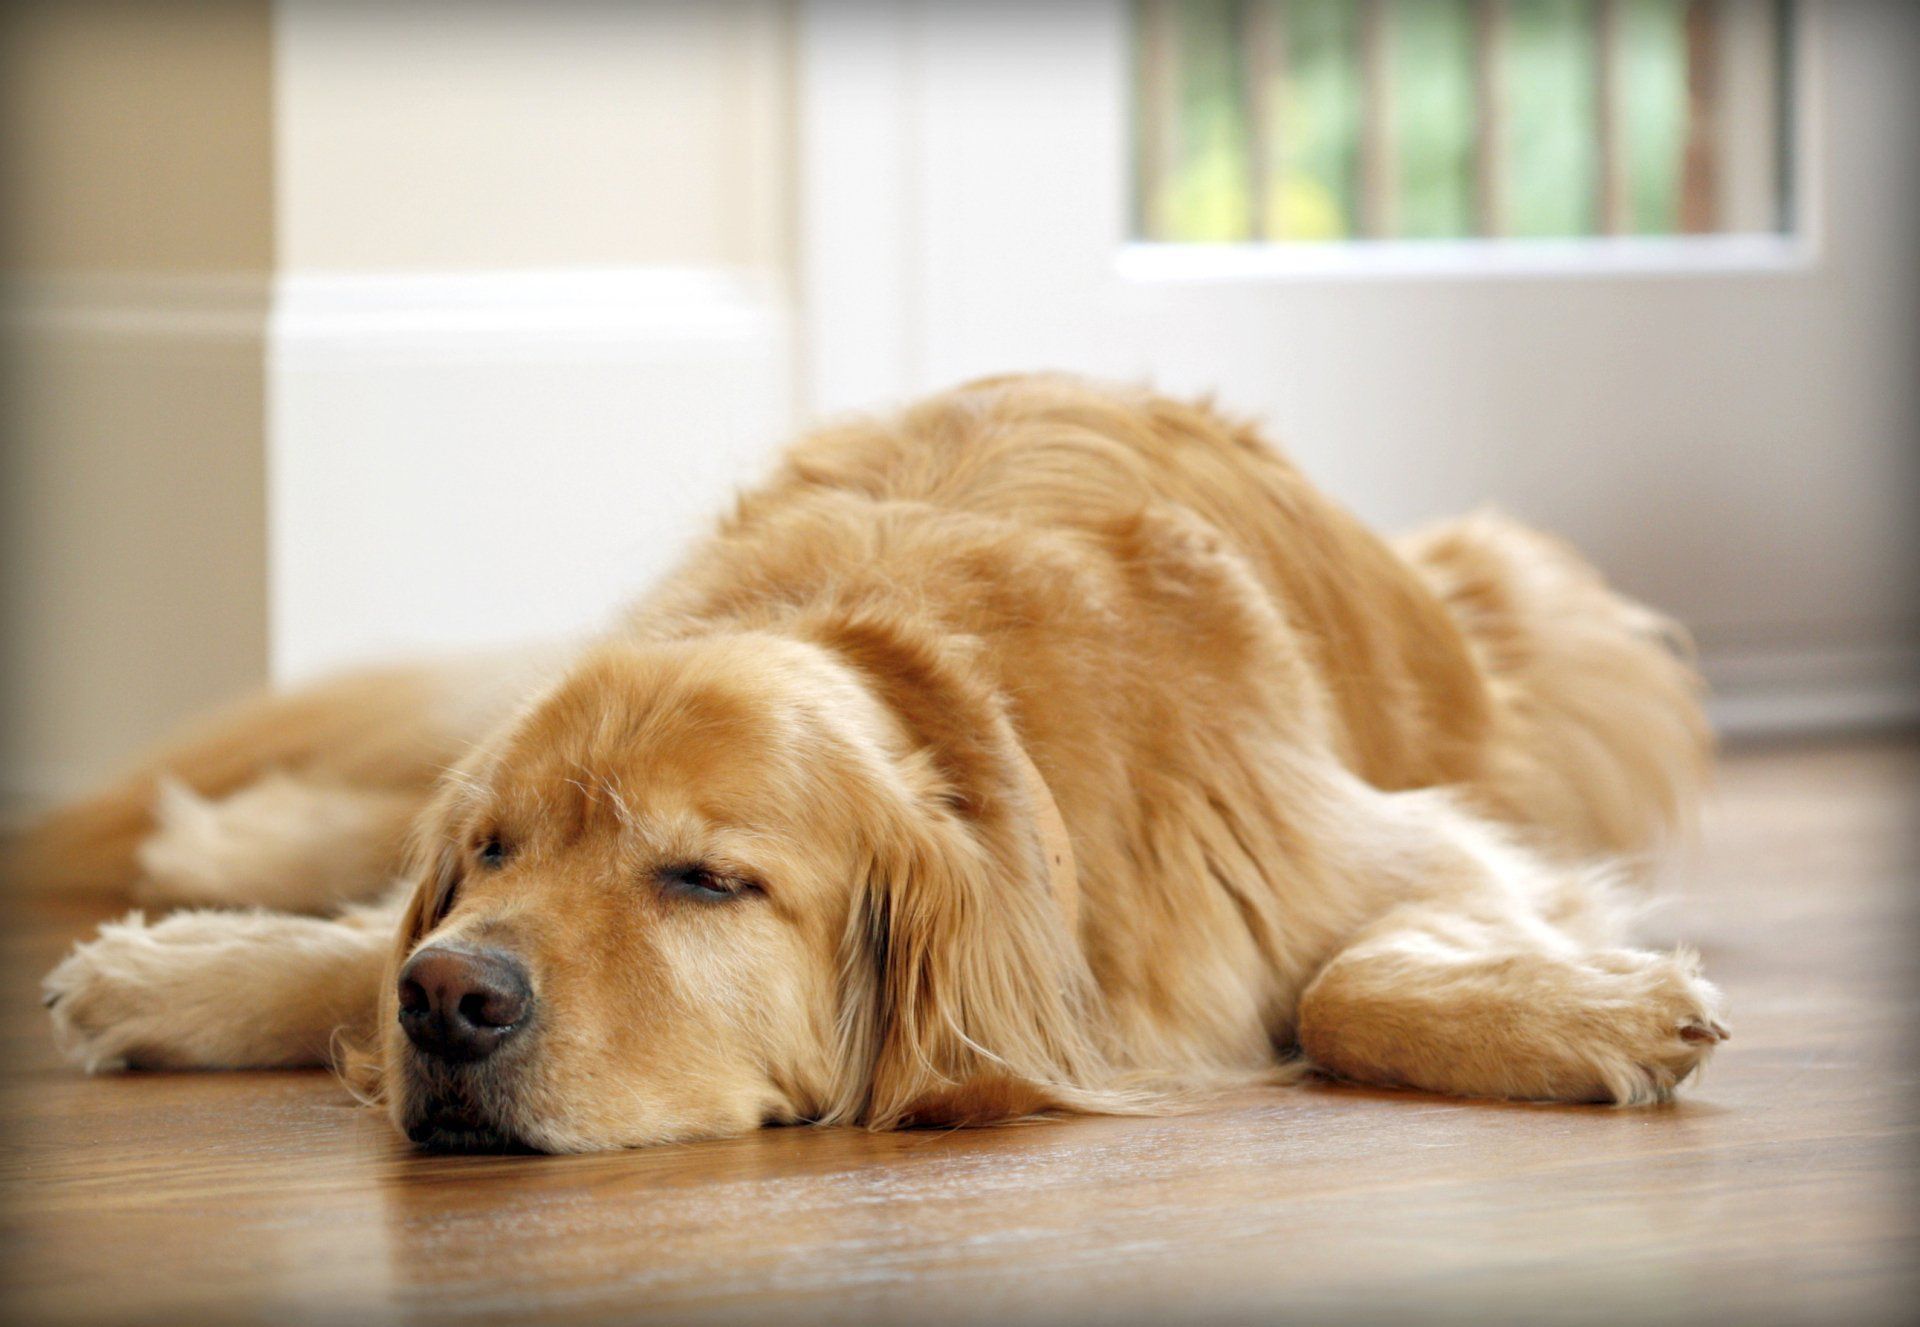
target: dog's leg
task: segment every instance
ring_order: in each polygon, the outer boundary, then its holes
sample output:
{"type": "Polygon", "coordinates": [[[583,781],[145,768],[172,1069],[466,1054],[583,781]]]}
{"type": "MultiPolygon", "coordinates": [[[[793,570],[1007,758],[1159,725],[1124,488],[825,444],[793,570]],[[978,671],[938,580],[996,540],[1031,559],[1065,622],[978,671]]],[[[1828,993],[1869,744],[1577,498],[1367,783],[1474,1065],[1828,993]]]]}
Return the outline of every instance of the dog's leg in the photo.
{"type": "Polygon", "coordinates": [[[338,895],[333,885],[347,878],[353,897],[366,897],[384,887],[387,871],[370,875],[325,864],[380,836],[356,828],[345,853],[331,852],[322,833],[298,830],[310,818],[323,826],[340,820],[405,826],[404,802],[430,798],[437,776],[551,676],[571,651],[565,646],[500,653],[441,664],[365,670],[242,703],[186,729],[109,786],[58,809],[0,844],[0,878],[8,888],[64,894],[107,892],[119,897],[136,889],[144,869],[154,873],[158,903],[269,903],[281,907],[319,907],[338,895]],[[274,858],[275,850],[243,822],[256,819],[295,825],[300,885],[281,887],[250,864],[251,857],[274,858]],[[237,839],[207,852],[194,844],[194,829],[207,827],[209,805],[218,812],[210,825],[216,837],[237,839]],[[143,865],[141,847],[180,838],[182,851],[162,853],[163,863],[143,865]]]}
{"type": "Polygon", "coordinates": [[[1611,907],[1599,878],[1568,873],[1501,842],[1472,819],[1424,796],[1402,794],[1386,801],[1419,810],[1382,833],[1384,843],[1398,842],[1381,869],[1402,873],[1395,901],[1327,962],[1303,992],[1297,1014],[1297,1038],[1308,1058],[1328,1071],[1353,1080],[1469,1096],[1636,1104],[1667,1099],[1727,1035],[1721,998],[1688,953],[1663,954],[1621,947],[1612,942],[1611,907]],[[1410,845],[1409,832],[1426,835],[1410,845]]]}
{"type": "Polygon", "coordinates": [[[1487,761],[1472,789],[1483,809],[1574,858],[1595,854],[1628,855],[1635,862],[1689,825],[1712,743],[1684,633],[1678,626],[1610,589],[1596,570],[1568,545],[1495,514],[1483,512],[1439,525],[1399,541],[1399,549],[1447,606],[1488,683],[1494,713],[1487,761]]]}
{"type": "Polygon", "coordinates": [[[398,867],[405,836],[427,793],[420,788],[366,788],[314,782],[284,774],[271,774],[219,800],[201,798],[180,784],[161,783],[154,812],[155,831],[138,846],[137,858],[143,873],[135,891],[141,903],[158,907],[265,907],[288,912],[320,912],[376,894],[388,884],[398,867]]]}
{"type": "Polygon", "coordinates": [[[172,1068],[285,1067],[328,1063],[336,1029],[362,1035],[373,1024],[379,986],[399,918],[399,902],[350,910],[333,920],[255,912],[187,911],[148,925],[138,912],[102,927],[96,939],[81,945],[46,978],[43,988],[59,1046],[68,1057],[91,1071],[125,1067],[172,1068]]]}

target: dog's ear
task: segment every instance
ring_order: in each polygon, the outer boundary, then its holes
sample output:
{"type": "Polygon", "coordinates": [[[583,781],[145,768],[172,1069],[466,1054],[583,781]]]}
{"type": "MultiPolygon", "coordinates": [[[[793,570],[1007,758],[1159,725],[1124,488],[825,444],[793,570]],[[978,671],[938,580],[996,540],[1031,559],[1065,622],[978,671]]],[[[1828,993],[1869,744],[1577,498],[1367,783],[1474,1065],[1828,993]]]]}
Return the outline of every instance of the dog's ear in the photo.
{"type": "Polygon", "coordinates": [[[396,982],[399,968],[421,942],[445,917],[452,904],[460,871],[459,846],[450,831],[463,800],[463,789],[454,781],[448,780],[417,819],[403,878],[414,882],[395,935],[378,994],[378,1015],[373,1035],[363,1041],[357,1034],[337,1033],[331,1050],[335,1069],[353,1094],[369,1105],[382,1099],[384,1084],[384,1065],[378,1028],[392,1028],[397,1016],[396,982]]]}
{"type": "Polygon", "coordinates": [[[1058,878],[1066,848],[1057,812],[995,698],[970,685],[964,666],[886,634],[870,634],[855,651],[844,627],[836,644],[860,661],[915,745],[901,764],[900,796],[885,798],[871,823],[870,864],[856,891],[841,954],[840,1074],[832,1116],[881,1128],[907,1124],[981,1124],[1054,1108],[1103,1109],[1107,1062],[1091,1036],[1093,983],[1073,929],[1071,883],[1058,878]]]}
{"type": "Polygon", "coordinates": [[[1077,945],[1065,929],[1032,845],[996,844],[963,814],[931,815],[926,824],[899,827],[898,836],[877,851],[850,923],[848,1028],[856,1042],[846,1048],[865,1079],[860,1119],[872,1127],[933,1123],[978,1124],[1083,1104],[1104,1076],[1100,1056],[1088,1039],[1089,978],[1077,945]]]}
{"type": "Polygon", "coordinates": [[[401,961],[445,918],[452,905],[460,871],[459,845],[453,841],[448,825],[448,798],[441,794],[418,821],[407,877],[415,883],[402,917],[396,941],[396,952],[401,961]]]}
{"type": "Polygon", "coordinates": [[[476,748],[464,764],[447,771],[429,802],[416,817],[408,846],[403,878],[414,883],[396,935],[395,962],[401,962],[444,920],[454,904],[462,869],[463,844],[461,838],[484,784],[480,772],[486,768],[484,745],[476,748]]]}

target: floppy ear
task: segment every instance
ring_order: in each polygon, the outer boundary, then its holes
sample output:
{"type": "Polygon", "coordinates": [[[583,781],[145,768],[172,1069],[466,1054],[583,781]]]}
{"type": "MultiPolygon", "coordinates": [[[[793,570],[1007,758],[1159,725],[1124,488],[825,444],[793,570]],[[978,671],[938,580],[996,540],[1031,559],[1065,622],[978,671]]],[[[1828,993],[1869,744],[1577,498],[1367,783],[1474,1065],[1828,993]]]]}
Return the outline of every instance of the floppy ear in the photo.
{"type": "Polygon", "coordinates": [[[438,795],[418,823],[407,876],[415,882],[402,916],[396,940],[395,959],[400,962],[444,919],[451,906],[459,872],[458,847],[446,831],[452,801],[445,793],[438,795]]]}
{"type": "Polygon", "coordinates": [[[439,791],[416,822],[404,877],[415,882],[401,915],[378,995],[378,1015],[371,1039],[338,1037],[333,1048],[334,1067],[349,1090],[365,1104],[374,1104],[383,1096],[384,1068],[380,1030],[394,1027],[397,1015],[397,975],[400,966],[419,943],[443,919],[450,907],[458,877],[458,849],[446,830],[460,801],[460,790],[450,782],[439,791]]]}
{"type": "Polygon", "coordinates": [[[900,771],[907,796],[882,799],[869,869],[858,887],[842,949],[842,1012],[836,1117],[880,1128],[923,1123],[980,1124],[1056,1108],[1112,1110],[1107,1060],[1092,1036],[1093,983],[1071,924],[1071,906],[1050,875],[1059,858],[1045,824],[1058,815],[994,697],[975,688],[954,661],[877,628],[867,634],[842,625],[835,644],[856,659],[918,746],[900,771]]]}
{"type": "Polygon", "coordinates": [[[1105,1073],[1103,1058],[1089,1038],[1090,977],[1039,873],[981,843],[974,830],[953,820],[912,829],[878,853],[856,909],[850,941],[864,951],[848,965],[863,967],[849,1015],[858,1044],[846,1048],[868,1068],[859,1118],[872,1127],[933,1123],[981,1124],[1056,1108],[1092,1109],[1105,1073]]]}

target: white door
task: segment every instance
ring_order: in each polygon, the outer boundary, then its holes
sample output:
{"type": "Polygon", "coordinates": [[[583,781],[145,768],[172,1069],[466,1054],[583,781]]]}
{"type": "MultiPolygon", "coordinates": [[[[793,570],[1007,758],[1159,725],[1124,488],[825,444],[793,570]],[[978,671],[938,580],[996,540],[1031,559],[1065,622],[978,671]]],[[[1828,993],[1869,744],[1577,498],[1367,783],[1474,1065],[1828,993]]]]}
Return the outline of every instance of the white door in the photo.
{"type": "MultiPolygon", "coordinates": [[[[801,33],[803,378],[816,414],[861,407],[987,373],[1049,366],[1148,380],[1178,392],[1214,392],[1231,411],[1260,417],[1313,477],[1379,526],[1394,529],[1490,501],[1576,540],[1624,587],[1679,615],[1697,631],[1726,725],[1747,729],[1873,719],[1919,711],[1909,458],[1920,417],[1913,388],[1915,308],[1917,6],[1863,4],[1793,6],[1783,115],[1758,127],[1767,145],[1724,156],[1716,183],[1728,214],[1774,196],[1754,175],[1783,160],[1784,223],[1765,208],[1752,233],[1620,238],[1174,243],[1139,238],[1133,131],[1165,89],[1139,89],[1141,21],[1164,21],[1164,7],[1123,3],[861,5],[823,0],[806,8],[801,33]]],[[[1781,7],[1724,5],[1713,70],[1722,104],[1765,96],[1772,67],[1760,26],[1781,7]]],[[[1619,149],[1601,144],[1605,226],[1634,223],[1619,149]]],[[[1394,5],[1363,5],[1362,81],[1394,68],[1377,24],[1394,5]]],[[[1475,41],[1496,40],[1522,1],[1476,5],[1475,41]]],[[[1310,229],[1319,214],[1294,197],[1271,210],[1279,225],[1310,229]]],[[[1363,199],[1356,227],[1379,235],[1393,199],[1363,199]]],[[[1557,113],[1550,80],[1512,101],[1542,117],[1557,113]]],[[[1480,179],[1473,207],[1511,212],[1521,203],[1480,179]]],[[[1260,5],[1220,6],[1257,43],[1260,5]]],[[[1378,173],[1377,142],[1352,170],[1378,173]]],[[[1596,22],[1630,22],[1600,0],[1596,22]]]]}

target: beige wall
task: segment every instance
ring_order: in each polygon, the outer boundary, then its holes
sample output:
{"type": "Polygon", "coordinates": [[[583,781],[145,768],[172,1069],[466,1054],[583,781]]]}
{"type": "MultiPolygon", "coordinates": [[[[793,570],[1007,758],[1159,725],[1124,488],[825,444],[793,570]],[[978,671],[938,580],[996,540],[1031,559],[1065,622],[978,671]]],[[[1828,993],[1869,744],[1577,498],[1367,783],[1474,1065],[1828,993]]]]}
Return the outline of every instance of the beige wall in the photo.
{"type": "Polygon", "coordinates": [[[267,664],[264,478],[260,441],[264,407],[258,338],[123,336],[81,328],[8,335],[4,353],[7,446],[0,467],[0,760],[0,796],[23,801],[81,787],[153,741],[179,718],[263,683],[267,664]]]}
{"type": "Polygon", "coordinates": [[[696,3],[445,4],[414,0],[283,0],[278,8],[277,75],[280,254],[287,269],[443,269],[652,265],[779,267],[785,259],[789,7],[774,0],[696,3]]]}
{"type": "Polygon", "coordinates": [[[198,0],[191,4],[96,0],[80,3],[28,2],[0,6],[0,196],[5,199],[4,263],[11,271],[220,272],[267,269],[272,263],[271,9],[266,0],[198,0]]]}
{"type": "Polygon", "coordinates": [[[0,319],[0,797],[28,801],[99,776],[187,712],[259,683],[266,673],[263,334],[273,243],[270,8],[264,0],[203,3],[8,4],[0,21],[0,189],[6,222],[0,245],[6,296],[0,319]]]}

